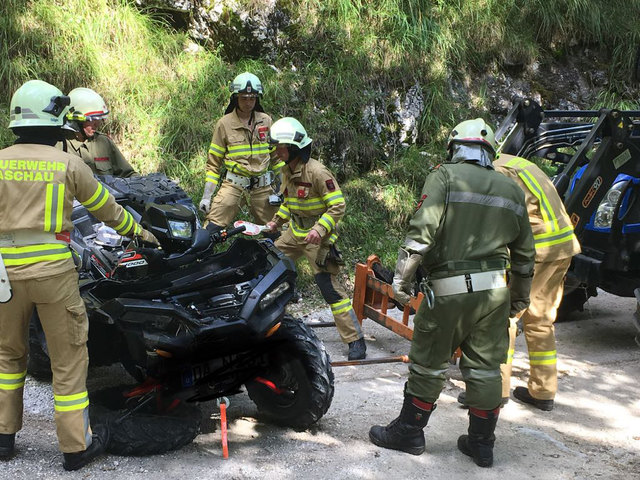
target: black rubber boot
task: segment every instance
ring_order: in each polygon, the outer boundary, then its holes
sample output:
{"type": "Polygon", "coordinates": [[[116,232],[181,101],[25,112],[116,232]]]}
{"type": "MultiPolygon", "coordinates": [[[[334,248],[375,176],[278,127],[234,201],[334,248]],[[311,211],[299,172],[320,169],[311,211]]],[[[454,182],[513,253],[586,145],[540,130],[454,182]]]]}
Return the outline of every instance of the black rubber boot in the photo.
{"type": "Polygon", "coordinates": [[[78,470],[92,461],[103,453],[107,446],[109,437],[107,428],[103,425],[99,425],[93,428],[92,442],[90,446],[84,451],[63,454],[64,458],[63,466],[65,470],[69,471],[78,470]]]}
{"type": "Polygon", "coordinates": [[[360,360],[366,358],[366,344],[364,338],[359,339],[354,341],[348,344],[349,348],[348,356],[348,360],[360,360]]]}
{"type": "Polygon", "coordinates": [[[415,455],[421,455],[425,450],[425,440],[423,430],[427,424],[430,417],[431,413],[435,408],[435,404],[422,401],[412,396],[405,394],[403,406],[399,416],[388,425],[386,427],[378,425],[371,427],[369,434],[371,442],[380,447],[398,450],[415,455]]]}
{"type": "Polygon", "coordinates": [[[0,460],[6,461],[12,458],[15,452],[14,448],[15,444],[15,433],[11,434],[0,434],[0,460]]]}
{"type": "Polygon", "coordinates": [[[554,400],[543,400],[537,399],[531,396],[529,392],[527,387],[516,387],[513,392],[514,397],[519,400],[525,403],[530,404],[541,410],[545,411],[549,411],[553,410],[554,404],[554,400]]]}
{"type": "Polygon", "coordinates": [[[491,467],[493,463],[493,448],[495,440],[494,433],[500,410],[500,406],[492,410],[481,410],[473,408],[469,408],[469,420],[468,435],[463,435],[458,438],[458,449],[466,455],[472,457],[477,466],[484,467],[491,467]]]}

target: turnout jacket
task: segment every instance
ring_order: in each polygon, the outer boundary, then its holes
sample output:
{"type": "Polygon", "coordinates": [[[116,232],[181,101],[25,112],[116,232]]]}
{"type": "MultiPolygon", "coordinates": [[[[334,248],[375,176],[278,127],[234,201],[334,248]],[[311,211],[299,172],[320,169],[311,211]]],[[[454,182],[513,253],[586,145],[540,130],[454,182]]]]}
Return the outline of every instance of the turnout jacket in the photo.
{"type": "Polygon", "coordinates": [[[509,267],[512,272],[523,278],[530,278],[533,272],[535,252],[532,233],[527,214],[523,192],[517,184],[500,173],[473,163],[462,162],[443,164],[435,167],[426,178],[419,203],[410,224],[404,246],[407,251],[423,255],[423,265],[432,279],[488,270],[497,270],[509,267]]]}
{"type": "Polygon", "coordinates": [[[281,227],[288,220],[291,231],[296,238],[304,239],[311,229],[316,230],[323,239],[323,243],[335,243],[337,236],[337,227],[346,210],[345,199],[335,178],[326,166],[314,159],[310,159],[307,163],[299,162],[293,172],[288,165],[282,169],[283,175],[282,187],[284,195],[284,201],[272,220],[281,227]]]}
{"type": "Polygon", "coordinates": [[[549,177],[538,167],[533,163],[523,158],[505,154],[501,154],[493,163],[496,170],[514,180],[524,192],[529,219],[533,233],[536,252],[536,261],[540,262],[557,260],[574,256],[581,251],[579,242],[575,234],[570,218],[556,189],[549,177]]]}
{"type": "Polygon", "coordinates": [[[103,185],[97,181],[89,167],[77,156],[63,152],[54,147],[35,144],[16,144],[0,151],[0,249],[9,277],[20,280],[55,275],[76,268],[69,247],[69,233],[73,228],[71,217],[75,197],[91,214],[116,230],[119,234],[131,236],[140,234],[142,229],[129,212],[125,211],[103,185]],[[36,243],[23,239],[36,238],[36,243]],[[22,239],[15,243],[14,238],[22,239]]]}
{"type": "Polygon", "coordinates": [[[270,116],[262,112],[254,111],[252,121],[248,128],[240,119],[235,110],[225,115],[216,123],[208,153],[208,158],[206,172],[206,181],[217,185],[220,181],[220,177],[223,166],[228,171],[241,176],[250,177],[260,176],[270,168],[277,174],[285,163],[277,160],[268,142],[268,132],[272,124],[272,120],[270,116]]]}
{"type": "Polygon", "coordinates": [[[123,155],[113,141],[108,135],[96,131],[93,137],[83,142],[76,140],[67,140],[67,151],[81,157],[96,175],[111,175],[119,177],[129,177],[136,174],[136,172],[123,155]]]}

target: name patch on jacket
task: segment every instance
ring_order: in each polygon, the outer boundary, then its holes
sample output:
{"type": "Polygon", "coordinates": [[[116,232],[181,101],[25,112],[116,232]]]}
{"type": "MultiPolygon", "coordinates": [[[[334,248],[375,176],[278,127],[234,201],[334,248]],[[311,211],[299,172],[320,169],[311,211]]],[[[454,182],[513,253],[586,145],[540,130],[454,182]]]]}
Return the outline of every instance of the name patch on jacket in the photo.
{"type": "Polygon", "coordinates": [[[94,161],[97,162],[107,162],[109,161],[109,157],[94,157],[94,161]]]}
{"type": "Polygon", "coordinates": [[[261,142],[265,142],[267,138],[268,127],[264,126],[260,126],[259,128],[258,126],[258,135],[261,142]]]}
{"type": "Polygon", "coordinates": [[[325,181],[327,188],[330,191],[334,191],[336,188],[333,179],[329,179],[325,181]]]}
{"type": "Polygon", "coordinates": [[[312,185],[311,183],[305,182],[295,182],[296,187],[297,186],[306,187],[311,187],[312,185]]]}

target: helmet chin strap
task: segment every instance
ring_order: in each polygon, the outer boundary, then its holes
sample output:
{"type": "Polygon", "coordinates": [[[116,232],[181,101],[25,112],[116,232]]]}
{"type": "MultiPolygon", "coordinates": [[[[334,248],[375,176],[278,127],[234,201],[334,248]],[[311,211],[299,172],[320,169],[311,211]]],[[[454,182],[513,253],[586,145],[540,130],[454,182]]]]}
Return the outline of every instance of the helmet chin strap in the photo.
{"type": "Polygon", "coordinates": [[[492,160],[493,162],[494,155],[481,145],[471,144],[464,144],[454,143],[452,147],[451,163],[470,162],[476,163],[483,167],[493,169],[492,160]]]}

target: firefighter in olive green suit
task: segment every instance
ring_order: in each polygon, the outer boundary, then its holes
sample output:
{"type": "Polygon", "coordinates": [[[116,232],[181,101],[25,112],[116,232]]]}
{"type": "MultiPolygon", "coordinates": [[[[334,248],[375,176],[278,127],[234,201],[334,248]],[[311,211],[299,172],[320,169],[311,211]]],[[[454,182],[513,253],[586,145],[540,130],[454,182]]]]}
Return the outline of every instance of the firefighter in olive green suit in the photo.
{"type": "Polygon", "coordinates": [[[129,164],[111,138],[107,135],[98,131],[109,114],[106,104],[99,94],[88,88],[75,88],[68,94],[71,100],[72,110],[68,115],[69,120],[76,122],[79,126],[76,138],[67,141],[57,146],[68,152],[80,156],[91,169],[95,175],[111,175],[119,177],[128,177],[137,175],[133,167],[129,164]]]}
{"type": "Polygon", "coordinates": [[[421,264],[428,276],[420,285],[426,296],[415,316],[413,337],[410,352],[409,377],[404,390],[404,403],[399,417],[387,426],[372,426],[369,439],[377,445],[416,454],[424,453],[425,443],[423,431],[443,387],[449,359],[457,348],[461,348],[460,368],[466,385],[469,414],[468,434],[458,438],[458,448],[479,466],[488,467],[493,463],[494,432],[500,410],[501,396],[500,364],[506,360],[508,344],[508,319],[528,307],[535,251],[523,192],[514,181],[495,171],[492,166],[495,150],[494,133],[480,118],[463,122],[456,126],[449,137],[447,162],[432,169],[425,182],[420,200],[410,225],[404,245],[400,249],[392,286],[396,300],[405,303],[409,300],[416,270],[421,264]],[[507,267],[510,267],[510,281],[507,285],[507,267]]]}

